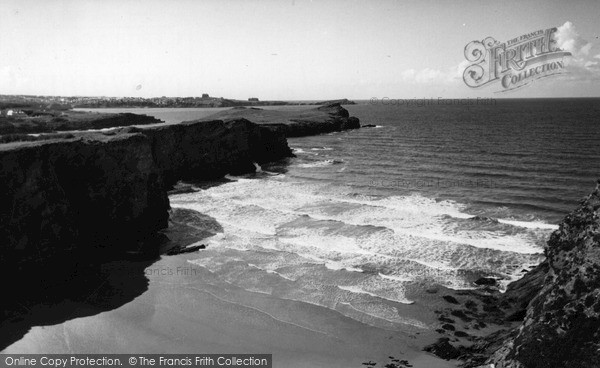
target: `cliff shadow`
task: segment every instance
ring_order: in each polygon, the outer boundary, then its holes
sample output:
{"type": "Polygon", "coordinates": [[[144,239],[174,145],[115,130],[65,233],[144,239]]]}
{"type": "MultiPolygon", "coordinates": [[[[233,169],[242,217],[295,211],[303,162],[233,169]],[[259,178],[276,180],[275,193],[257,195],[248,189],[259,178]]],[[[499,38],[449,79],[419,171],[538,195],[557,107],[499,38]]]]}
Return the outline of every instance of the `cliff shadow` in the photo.
{"type": "Polygon", "coordinates": [[[0,323],[0,351],[21,339],[32,327],[60,324],[71,319],[90,316],[115,309],[131,301],[148,289],[148,280],[144,274],[144,270],[158,259],[158,255],[140,258],[136,257],[114,260],[109,259],[79,262],[74,265],[67,261],[75,259],[73,254],[66,254],[61,257],[55,257],[19,265],[11,269],[3,268],[0,286],[4,294],[2,321],[0,323]]]}
{"type": "Polygon", "coordinates": [[[157,234],[136,244],[122,244],[122,249],[130,249],[119,254],[103,255],[101,251],[94,254],[72,252],[20,263],[4,263],[0,269],[0,287],[3,292],[2,311],[0,326],[0,352],[23,338],[32,327],[53,325],[62,323],[72,319],[91,316],[116,309],[130,302],[147,291],[150,285],[145,270],[173,249],[183,249],[223,230],[220,224],[213,218],[193,210],[176,208],[170,211],[169,227],[157,234]],[[139,252],[134,249],[149,249],[150,251],[139,252]]]}

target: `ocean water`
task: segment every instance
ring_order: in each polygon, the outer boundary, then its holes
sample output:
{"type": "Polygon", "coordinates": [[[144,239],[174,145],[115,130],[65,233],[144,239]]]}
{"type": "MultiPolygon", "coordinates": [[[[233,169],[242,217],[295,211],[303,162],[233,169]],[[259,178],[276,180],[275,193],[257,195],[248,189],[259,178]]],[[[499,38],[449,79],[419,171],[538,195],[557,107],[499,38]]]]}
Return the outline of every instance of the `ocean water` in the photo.
{"type": "MultiPolygon", "coordinates": [[[[407,106],[372,104],[368,101],[345,107],[364,124],[373,124],[377,127],[288,140],[297,157],[286,162],[263,166],[257,174],[227,178],[231,181],[192,193],[175,195],[170,198],[172,206],[194,209],[215,218],[224,227],[224,232],[206,240],[209,247],[191,262],[212,272],[220,282],[250,291],[318,305],[335,310],[353,319],[381,328],[400,329],[408,326],[428,328],[423,321],[399,312],[400,307],[415,302],[406,291],[415,285],[439,285],[456,289],[474,288],[473,281],[482,276],[497,277],[504,286],[522,275],[524,270],[542,261],[544,244],[563,216],[576,207],[580,199],[592,189],[600,173],[600,99],[580,99],[576,100],[498,100],[496,105],[445,105],[407,106]]],[[[204,108],[198,118],[209,114],[204,108]]]]}

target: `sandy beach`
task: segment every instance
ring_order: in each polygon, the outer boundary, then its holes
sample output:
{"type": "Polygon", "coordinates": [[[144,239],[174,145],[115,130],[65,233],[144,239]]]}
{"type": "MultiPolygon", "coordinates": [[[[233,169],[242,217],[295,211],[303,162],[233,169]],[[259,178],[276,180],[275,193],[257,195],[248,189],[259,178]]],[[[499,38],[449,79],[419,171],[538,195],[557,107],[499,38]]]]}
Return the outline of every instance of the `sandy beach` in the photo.
{"type": "MultiPolygon", "coordinates": [[[[52,326],[34,327],[19,341],[6,348],[2,353],[132,353],[262,353],[273,354],[274,367],[359,367],[366,361],[387,362],[390,356],[407,360],[416,367],[452,367],[452,364],[420,351],[421,346],[435,339],[434,332],[407,327],[407,331],[390,331],[374,328],[322,307],[305,303],[274,298],[267,294],[251,293],[219,282],[206,270],[186,261],[199,255],[164,256],[145,270],[149,281],[148,290],[132,301],[116,309],[88,317],[74,319],[52,326]]],[[[108,290],[113,286],[108,282],[102,287],[108,290]]]]}

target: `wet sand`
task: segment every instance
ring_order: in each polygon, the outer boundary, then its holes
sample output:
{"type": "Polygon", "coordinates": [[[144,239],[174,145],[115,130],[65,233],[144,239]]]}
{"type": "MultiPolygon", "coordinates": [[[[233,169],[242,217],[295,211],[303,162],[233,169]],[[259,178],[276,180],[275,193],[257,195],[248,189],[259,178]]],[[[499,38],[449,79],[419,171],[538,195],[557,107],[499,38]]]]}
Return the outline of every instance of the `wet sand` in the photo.
{"type": "MultiPolygon", "coordinates": [[[[198,258],[198,253],[165,256],[147,268],[144,273],[149,280],[148,290],[130,302],[115,309],[87,317],[72,319],[58,325],[34,327],[20,340],[7,347],[3,353],[230,353],[273,354],[274,367],[363,367],[362,362],[373,361],[382,366],[389,362],[389,356],[407,360],[415,367],[455,367],[453,363],[442,360],[420,350],[423,346],[434,341],[438,336],[432,328],[426,329],[408,326],[401,331],[391,331],[369,326],[326,308],[302,302],[279,299],[267,294],[246,291],[219,281],[207,270],[187,261],[198,258]]],[[[422,318],[431,318],[430,313],[425,311],[422,318]]],[[[406,308],[423,309],[418,304],[406,308]]],[[[108,282],[103,287],[110,291],[111,286],[108,282]]],[[[430,320],[432,327],[436,321],[430,320]]]]}

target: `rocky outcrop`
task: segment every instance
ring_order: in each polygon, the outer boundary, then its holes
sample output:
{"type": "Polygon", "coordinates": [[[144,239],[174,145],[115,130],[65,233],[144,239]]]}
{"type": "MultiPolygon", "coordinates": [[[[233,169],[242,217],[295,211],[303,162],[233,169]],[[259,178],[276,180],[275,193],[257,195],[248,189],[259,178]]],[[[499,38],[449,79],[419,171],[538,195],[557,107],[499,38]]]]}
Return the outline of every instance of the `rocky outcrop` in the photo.
{"type": "Polygon", "coordinates": [[[360,123],[358,118],[350,116],[348,111],[342,107],[339,103],[335,103],[313,108],[303,108],[295,110],[266,110],[258,108],[248,108],[240,107],[227,110],[209,117],[215,119],[227,120],[244,118],[265,127],[272,127],[277,130],[283,132],[286,137],[297,137],[315,135],[354,129],[360,128],[360,123]]]}
{"type": "Polygon", "coordinates": [[[360,123],[358,118],[354,117],[350,117],[348,111],[342,107],[339,103],[334,103],[317,108],[318,111],[322,111],[329,114],[329,118],[322,121],[307,119],[296,119],[292,121],[296,124],[287,124],[286,135],[288,137],[296,137],[328,133],[360,128],[360,123]]]}
{"type": "Polygon", "coordinates": [[[580,207],[566,217],[560,225],[559,229],[552,234],[545,250],[547,262],[527,274],[525,278],[512,285],[508,292],[526,295],[534,294],[534,298],[527,306],[525,318],[521,326],[501,346],[486,363],[485,367],[506,368],[568,367],[591,368],[600,366],[600,181],[595,190],[582,202],[580,207]],[[540,291],[537,284],[544,280],[543,286],[540,291]]]}
{"type": "Polygon", "coordinates": [[[60,254],[78,254],[75,260],[81,256],[94,257],[98,254],[116,254],[148,243],[138,242],[167,226],[169,205],[166,191],[178,180],[201,180],[217,178],[229,173],[236,174],[255,172],[254,162],[274,161],[292,155],[282,131],[276,127],[262,127],[243,119],[232,121],[193,122],[138,128],[128,128],[102,133],[74,133],[72,138],[52,139],[36,142],[16,142],[0,145],[0,245],[0,265],[24,265],[31,259],[45,260],[60,254]]]}
{"type": "Polygon", "coordinates": [[[149,138],[155,162],[162,173],[166,185],[170,187],[179,180],[207,180],[219,178],[227,174],[241,174],[255,171],[254,161],[259,164],[292,156],[283,132],[276,126],[272,127],[263,127],[244,119],[239,119],[225,122],[219,120],[207,121],[194,121],[173,125],[142,128],[138,130],[149,138]]]}
{"type": "Polygon", "coordinates": [[[586,198],[577,209],[567,216],[550,238],[545,249],[546,260],[526,273],[521,279],[508,285],[506,292],[500,293],[492,284],[493,279],[478,279],[479,288],[475,290],[462,290],[443,297],[450,307],[439,311],[440,328],[435,331],[444,336],[424,349],[445,359],[459,359],[463,368],[540,368],[571,367],[600,368],[600,180],[595,190],[586,198]],[[479,330],[475,335],[457,338],[458,327],[479,330]]]}
{"type": "Polygon", "coordinates": [[[48,133],[62,131],[100,129],[136,125],[159,124],[164,122],[153,117],[128,113],[89,113],[77,111],[46,111],[41,115],[37,115],[32,111],[30,115],[19,116],[7,118],[5,117],[0,117],[0,135],[23,135],[37,133],[48,133]]]}
{"type": "Polygon", "coordinates": [[[316,103],[311,103],[314,105],[329,105],[333,104],[348,105],[354,105],[357,103],[346,98],[343,99],[331,100],[315,102],[316,103]]]}

